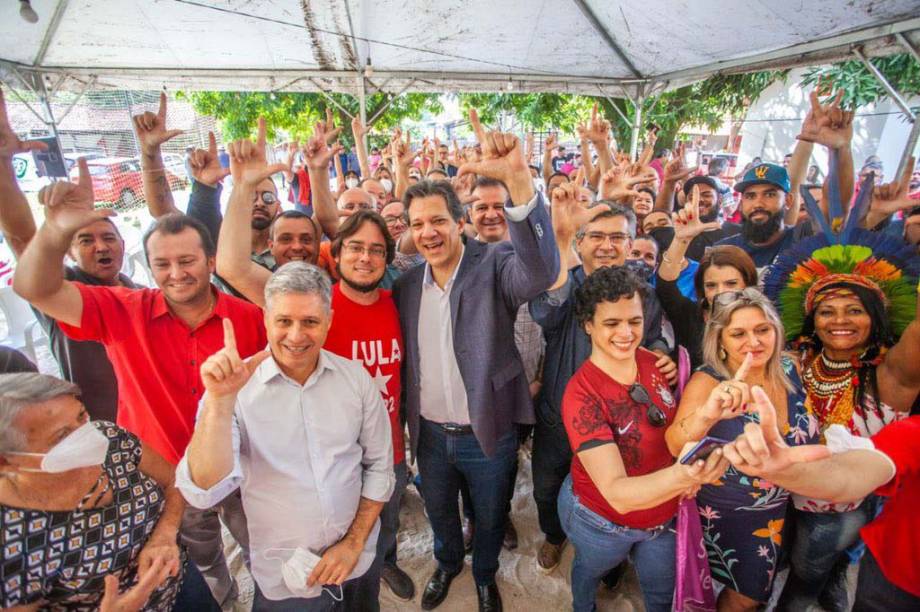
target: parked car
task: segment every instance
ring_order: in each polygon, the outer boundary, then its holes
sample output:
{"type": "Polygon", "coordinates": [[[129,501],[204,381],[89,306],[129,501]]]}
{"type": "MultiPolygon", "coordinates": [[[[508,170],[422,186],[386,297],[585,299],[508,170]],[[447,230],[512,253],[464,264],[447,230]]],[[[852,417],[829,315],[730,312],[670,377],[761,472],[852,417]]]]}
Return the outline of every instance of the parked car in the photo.
{"type": "Polygon", "coordinates": [[[171,153],[164,153],[162,156],[165,168],[181,179],[181,186],[183,189],[190,186],[190,179],[187,175],[184,156],[179,154],[171,153]]]}
{"type": "MultiPolygon", "coordinates": [[[[116,209],[129,210],[136,208],[143,201],[142,184],[143,174],[140,165],[140,161],[136,158],[100,158],[87,161],[92,180],[95,198],[98,201],[112,203],[116,209]]],[[[170,190],[180,189],[183,183],[182,179],[166,168],[165,172],[170,190]]],[[[77,180],[78,170],[76,166],[71,170],[71,180],[77,180]]]]}

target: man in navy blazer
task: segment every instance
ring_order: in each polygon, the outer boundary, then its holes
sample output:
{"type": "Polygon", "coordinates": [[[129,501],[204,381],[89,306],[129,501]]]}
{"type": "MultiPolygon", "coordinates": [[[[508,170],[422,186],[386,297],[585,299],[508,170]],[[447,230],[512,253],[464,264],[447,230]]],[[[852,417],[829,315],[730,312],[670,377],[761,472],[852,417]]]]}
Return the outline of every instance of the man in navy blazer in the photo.
{"type": "Polygon", "coordinates": [[[508,186],[509,200],[505,212],[512,241],[488,245],[474,240],[463,243],[463,208],[449,183],[424,181],[410,187],[404,197],[412,237],[426,263],[403,274],[393,288],[405,345],[403,365],[405,412],[409,427],[412,452],[418,461],[423,497],[434,534],[434,552],[438,565],[423,594],[422,609],[435,609],[446,597],[452,580],[462,569],[465,561],[457,494],[463,481],[469,486],[477,523],[473,543],[473,571],[481,611],[502,610],[502,603],[494,580],[505,529],[505,506],[513,480],[518,441],[514,423],[533,423],[533,409],[526,377],[514,340],[514,322],[519,306],[537,296],[556,280],[560,262],[548,212],[540,194],[536,194],[520,142],[514,135],[483,131],[473,110],[469,115],[484,153],[481,161],[464,165],[459,174],[475,173],[501,180],[508,186]]]}

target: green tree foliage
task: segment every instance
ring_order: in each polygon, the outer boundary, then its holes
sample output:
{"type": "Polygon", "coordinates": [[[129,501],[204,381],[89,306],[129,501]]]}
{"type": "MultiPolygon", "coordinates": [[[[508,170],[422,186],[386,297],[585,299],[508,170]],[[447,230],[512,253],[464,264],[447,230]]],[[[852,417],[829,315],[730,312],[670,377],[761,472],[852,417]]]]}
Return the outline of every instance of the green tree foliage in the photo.
{"type": "MultiPolygon", "coordinates": [[[[785,71],[766,71],[736,75],[721,75],[646,99],[643,104],[643,123],[647,126],[653,123],[660,128],[658,144],[663,147],[671,147],[680,129],[688,125],[695,124],[716,130],[727,116],[742,117],[746,110],[773,81],[786,75],[785,71]]],[[[463,108],[477,107],[483,122],[496,124],[501,113],[513,114],[529,129],[557,129],[567,133],[574,133],[577,123],[589,117],[591,107],[596,101],[611,124],[616,140],[621,148],[628,148],[634,114],[633,105],[626,99],[609,99],[567,94],[525,94],[502,93],[498,94],[460,94],[460,101],[463,108]],[[624,121],[620,113],[629,120],[624,121]]]]}
{"type": "MultiPolygon", "coordinates": [[[[887,92],[862,62],[857,60],[852,60],[831,65],[815,67],[807,71],[802,80],[802,85],[820,84],[822,94],[830,94],[830,88],[844,90],[843,103],[845,107],[853,109],[873,103],[888,96],[887,92]]],[[[911,55],[904,53],[870,59],[871,63],[876,66],[894,88],[905,97],[920,94],[920,63],[916,62],[911,55]]]]}
{"type": "Polygon", "coordinates": [[[502,112],[514,116],[526,127],[532,130],[557,129],[567,133],[573,133],[578,122],[588,119],[593,101],[589,97],[567,94],[534,93],[534,94],[477,93],[459,95],[460,106],[466,111],[471,108],[476,108],[482,121],[487,124],[497,125],[502,112]]]}
{"type": "MultiPolygon", "coordinates": [[[[220,120],[225,141],[252,135],[259,116],[265,117],[270,139],[280,129],[295,138],[304,139],[312,132],[314,123],[324,118],[327,107],[331,109],[335,117],[336,125],[344,127],[341,140],[348,144],[352,143],[350,118],[321,94],[310,93],[222,92],[211,91],[207,92],[190,92],[180,94],[190,101],[199,113],[213,116],[220,120]]],[[[437,95],[414,93],[401,95],[395,99],[372,125],[374,131],[371,135],[372,146],[384,144],[386,138],[385,133],[406,119],[419,119],[426,113],[439,113],[442,109],[437,95]]],[[[359,110],[358,99],[346,94],[329,94],[341,106],[357,117],[359,110]]],[[[385,94],[372,94],[367,97],[367,115],[370,119],[391,97],[385,94]]]]}

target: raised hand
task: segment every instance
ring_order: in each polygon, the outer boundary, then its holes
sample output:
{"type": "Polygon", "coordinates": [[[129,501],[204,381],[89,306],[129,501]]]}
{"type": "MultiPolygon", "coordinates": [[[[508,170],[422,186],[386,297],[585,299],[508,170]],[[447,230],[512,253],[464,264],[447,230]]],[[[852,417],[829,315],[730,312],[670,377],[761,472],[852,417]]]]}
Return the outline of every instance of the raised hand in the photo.
{"type": "Polygon", "coordinates": [[[649,177],[645,174],[634,176],[627,175],[626,169],[622,166],[615,166],[601,176],[599,190],[602,199],[618,202],[622,202],[638,195],[638,192],[633,188],[637,185],[648,181],[649,177]]]}
{"type": "Polygon", "coordinates": [[[526,205],[534,196],[534,189],[528,165],[525,159],[519,139],[512,134],[495,131],[485,131],[480,123],[477,111],[470,108],[469,115],[470,121],[482,150],[482,159],[477,162],[469,162],[460,167],[458,175],[473,173],[503,181],[508,188],[512,205],[526,205]]]}
{"type": "Polygon", "coordinates": [[[63,241],[68,241],[81,228],[89,224],[116,215],[113,209],[95,209],[92,181],[85,158],[80,158],[78,162],[79,176],[77,183],[65,181],[56,181],[42,188],[38,195],[39,202],[45,206],[45,227],[51,229],[63,241]]]}
{"type": "Polygon", "coordinates": [[[647,166],[652,160],[654,153],[654,147],[657,141],[657,135],[658,127],[651,127],[647,133],[645,147],[642,151],[637,160],[637,164],[641,166],[647,166]]]}
{"type": "Polygon", "coordinates": [[[11,159],[15,153],[23,153],[38,150],[47,150],[47,144],[37,141],[26,141],[20,140],[9,124],[5,100],[2,88],[0,88],[0,159],[11,159]]]}
{"type": "Polygon", "coordinates": [[[685,151],[685,143],[679,143],[671,158],[663,168],[663,181],[673,183],[681,180],[685,180],[699,168],[697,167],[690,168],[684,163],[685,151]]]}
{"type": "Polygon", "coordinates": [[[132,117],[135,132],[142,152],[146,154],[152,154],[159,150],[160,146],[164,143],[183,132],[183,130],[166,130],[166,122],[167,102],[165,92],[161,92],[157,114],[149,111],[132,117]]]}
{"type": "Polygon", "coordinates": [[[557,142],[557,137],[555,133],[551,133],[547,135],[547,136],[544,142],[544,150],[552,150],[556,146],[557,142]]]}
{"type": "Polygon", "coordinates": [[[114,574],[105,575],[105,586],[104,595],[100,603],[99,612],[135,612],[143,608],[152,593],[165,582],[171,572],[171,567],[164,559],[158,558],[153,563],[148,570],[133,587],[123,593],[119,593],[119,584],[118,577],[114,574]]]}
{"type": "Polygon", "coordinates": [[[900,210],[911,208],[920,204],[917,200],[909,198],[911,177],[915,163],[915,158],[911,156],[904,168],[903,173],[900,179],[874,187],[870,207],[870,212],[887,217],[900,210]]]}
{"type": "Polygon", "coordinates": [[[240,358],[236,343],[234,330],[232,321],[228,318],[223,318],[224,336],[224,347],[209,357],[202,365],[200,371],[203,384],[210,397],[218,398],[235,396],[248,381],[259,365],[270,356],[270,351],[264,350],[244,361],[240,358]]]}
{"type": "Polygon", "coordinates": [[[255,143],[248,139],[242,139],[230,143],[227,149],[230,159],[230,168],[234,183],[253,188],[260,182],[273,174],[287,169],[287,165],[283,163],[268,164],[266,157],[266,127],[264,118],[259,117],[257,139],[255,143]]]}
{"type": "Polygon", "coordinates": [[[718,229],[722,226],[717,222],[703,223],[700,218],[699,207],[700,194],[698,185],[694,185],[691,191],[690,197],[682,210],[672,213],[671,216],[675,231],[675,239],[688,242],[692,240],[697,236],[707,231],[718,229]]]}
{"type": "Polygon", "coordinates": [[[352,130],[354,137],[356,141],[362,139],[367,134],[369,130],[361,121],[360,117],[354,117],[351,122],[352,130]]]}
{"type": "Polygon", "coordinates": [[[744,382],[752,362],[752,355],[748,354],[744,361],[730,380],[721,382],[713,389],[703,406],[699,408],[700,416],[712,422],[736,417],[740,415],[751,400],[751,392],[748,384],[744,382]]]}
{"type": "MultiPolygon", "coordinates": [[[[399,166],[407,168],[411,166],[417,154],[411,150],[411,135],[409,130],[407,129],[404,140],[402,137],[401,130],[397,128],[394,133],[389,145],[390,149],[393,154],[396,161],[399,166]]],[[[423,143],[423,152],[426,145],[423,143]]]]}
{"type": "Polygon", "coordinates": [[[806,116],[800,134],[795,138],[805,141],[823,145],[833,149],[839,149],[849,145],[852,139],[852,123],[854,115],[854,111],[845,111],[839,106],[843,96],[843,90],[839,91],[833,100],[828,105],[822,105],[819,100],[817,90],[813,90],[810,95],[811,108],[806,116]]]}
{"type": "Polygon", "coordinates": [[[209,142],[207,150],[199,149],[195,149],[191,154],[189,161],[192,171],[192,176],[195,181],[213,187],[223,179],[230,174],[230,169],[221,167],[219,160],[216,139],[213,132],[209,132],[209,142]]]}
{"type": "Polygon", "coordinates": [[[554,189],[551,195],[551,217],[554,231],[558,244],[565,244],[567,249],[578,231],[602,212],[609,210],[607,206],[601,205],[590,208],[583,205],[578,201],[579,193],[579,186],[570,182],[561,184],[554,189]]]}
{"type": "MultiPolygon", "coordinates": [[[[309,169],[315,171],[327,170],[334,157],[343,151],[343,147],[337,143],[331,146],[327,144],[336,140],[342,128],[333,128],[331,132],[327,131],[331,123],[328,121],[316,123],[312,137],[308,140],[303,149],[304,160],[309,169]]],[[[332,112],[327,109],[327,114],[332,112]]]]}
{"type": "Polygon", "coordinates": [[[768,479],[795,464],[818,460],[829,456],[831,451],[824,445],[808,445],[789,447],[778,429],[776,412],[769,398],[762,388],[755,386],[751,392],[753,402],[760,417],[760,424],[751,423],[745,424],[744,433],[723,448],[724,455],[736,469],[746,474],[754,476],[762,476],[768,479]]]}
{"type": "Polygon", "coordinates": [[[595,146],[595,148],[608,147],[610,140],[610,123],[601,116],[598,115],[598,104],[595,103],[592,110],[592,115],[589,124],[580,124],[577,129],[580,138],[590,140],[595,146]]]}

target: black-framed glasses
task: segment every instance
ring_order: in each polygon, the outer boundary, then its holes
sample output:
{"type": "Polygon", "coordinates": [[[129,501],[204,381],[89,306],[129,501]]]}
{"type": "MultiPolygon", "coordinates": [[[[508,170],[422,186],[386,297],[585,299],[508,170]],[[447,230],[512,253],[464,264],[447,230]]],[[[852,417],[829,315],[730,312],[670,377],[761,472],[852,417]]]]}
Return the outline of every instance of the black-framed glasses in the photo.
{"type": "Polygon", "coordinates": [[[646,406],[646,415],[650,424],[655,427],[662,427],[666,425],[667,421],[667,415],[656,405],[652,401],[648,391],[639,383],[637,382],[630,386],[628,393],[631,400],[635,402],[646,406]]]}

